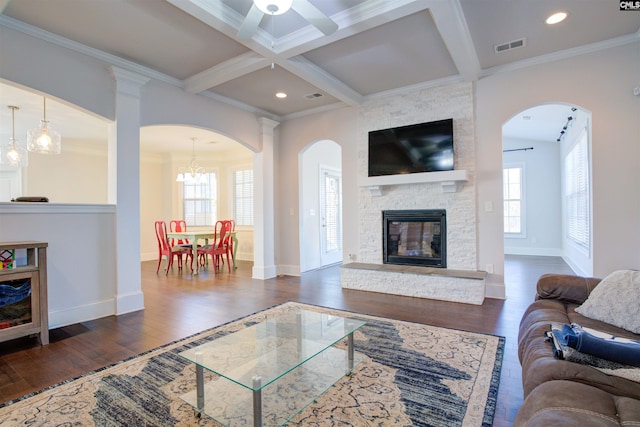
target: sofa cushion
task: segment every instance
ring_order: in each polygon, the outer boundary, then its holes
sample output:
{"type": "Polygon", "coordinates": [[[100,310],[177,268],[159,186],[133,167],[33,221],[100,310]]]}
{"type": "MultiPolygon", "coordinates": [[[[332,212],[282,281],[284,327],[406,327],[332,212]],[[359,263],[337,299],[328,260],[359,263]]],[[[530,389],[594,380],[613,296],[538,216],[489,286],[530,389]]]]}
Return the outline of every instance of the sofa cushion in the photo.
{"type": "Polygon", "coordinates": [[[536,299],[552,299],[567,303],[582,304],[600,281],[600,278],[584,277],[574,275],[558,274],[544,274],[538,279],[536,287],[536,299]]]}
{"type": "Polygon", "coordinates": [[[640,401],[626,397],[620,397],[587,385],[569,381],[549,381],[538,386],[525,400],[518,412],[514,421],[514,427],[580,426],[585,427],[595,427],[631,425],[638,425],[640,421],[640,401]]]}
{"type": "Polygon", "coordinates": [[[640,335],[640,316],[638,316],[638,310],[640,306],[640,271],[626,270],[619,270],[605,277],[591,293],[587,299],[576,311],[586,317],[614,325],[640,335]]]}

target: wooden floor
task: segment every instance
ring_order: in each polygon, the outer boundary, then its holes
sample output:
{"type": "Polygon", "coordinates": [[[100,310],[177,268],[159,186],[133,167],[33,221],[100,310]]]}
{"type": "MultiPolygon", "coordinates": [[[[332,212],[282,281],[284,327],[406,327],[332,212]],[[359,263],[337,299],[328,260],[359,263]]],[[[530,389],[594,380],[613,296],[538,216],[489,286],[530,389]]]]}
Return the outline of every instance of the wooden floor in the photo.
{"type": "Polygon", "coordinates": [[[153,348],[286,301],[293,301],[452,328],[504,336],[506,343],[495,421],[496,426],[509,426],[522,402],[521,373],[516,351],[518,324],[523,312],[535,295],[535,282],[542,273],[573,273],[559,257],[508,256],[505,261],[507,300],[486,299],[482,306],[436,301],[342,289],[340,285],[340,267],[331,267],[304,274],[300,277],[279,277],[264,281],[251,279],[251,263],[239,262],[239,268],[230,274],[226,272],[215,274],[205,270],[198,277],[175,269],[168,276],[155,274],[156,261],[142,262],[142,287],[144,294],[145,310],[118,316],[109,317],[51,330],[49,346],[39,346],[36,338],[24,338],[0,344],[0,401],[4,402],[110,364],[153,348]]]}

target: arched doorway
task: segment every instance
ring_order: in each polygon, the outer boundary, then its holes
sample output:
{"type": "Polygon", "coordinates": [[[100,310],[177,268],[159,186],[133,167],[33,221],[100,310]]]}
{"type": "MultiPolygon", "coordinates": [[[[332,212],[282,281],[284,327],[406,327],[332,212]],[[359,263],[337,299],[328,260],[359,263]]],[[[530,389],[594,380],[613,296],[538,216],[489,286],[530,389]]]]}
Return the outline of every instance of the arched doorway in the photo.
{"type": "Polygon", "coordinates": [[[563,103],[554,103],[534,106],[516,114],[503,125],[503,167],[504,245],[506,255],[561,256],[577,274],[591,275],[593,270],[591,243],[592,231],[590,133],[591,113],[577,106],[563,103]]]}
{"type": "Polygon", "coordinates": [[[299,154],[300,200],[300,271],[303,272],[342,262],[342,217],[341,148],[337,143],[327,140],[320,140],[309,145],[299,154]]]}

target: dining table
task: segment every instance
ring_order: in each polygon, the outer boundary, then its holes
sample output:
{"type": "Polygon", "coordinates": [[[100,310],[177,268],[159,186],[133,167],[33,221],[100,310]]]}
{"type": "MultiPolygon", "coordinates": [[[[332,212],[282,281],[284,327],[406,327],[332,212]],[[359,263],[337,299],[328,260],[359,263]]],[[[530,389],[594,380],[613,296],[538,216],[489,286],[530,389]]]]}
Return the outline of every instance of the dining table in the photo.
{"type": "MultiPolygon", "coordinates": [[[[209,243],[209,239],[212,239],[212,245],[215,241],[216,236],[215,232],[203,230],[200,231],[196,230],[190,231],[177,231],[167,232],[168,238],[174,238],[182,240],[188,240],[192,246],[196,266],[193,275],[199,275],[199,263],[197,259],[198,240],[204,240],[205,245],[209,243]]],[[[236,254],[238,241],[236,232],[234,231],[229,234],[231,234],[232,250],[233,268],[237,269],[236,260],[236,254]]]]}

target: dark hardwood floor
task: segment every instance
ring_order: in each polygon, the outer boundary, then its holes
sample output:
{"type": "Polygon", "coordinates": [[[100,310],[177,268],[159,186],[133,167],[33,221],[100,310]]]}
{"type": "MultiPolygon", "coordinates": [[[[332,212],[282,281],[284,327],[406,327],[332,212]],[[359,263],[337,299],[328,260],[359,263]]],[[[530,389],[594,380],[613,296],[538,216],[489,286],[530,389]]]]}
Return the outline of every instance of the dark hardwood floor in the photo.
{"type": "Polygon", "coordinates": [[[517,355],[517,330],[522,313],[534,298],[536,278],[545,273],[574,273],[559,257],[507,256],[505,262],[506,300],[486,299],[482,306],[428,300],[342,289],[340,283],[340,267],[331,267],[303,274],[299,277],[279,277],[264,281],[251,279],[251,263],[239,262],[239,268],[230,274],[225,271],[217,274],[205,270],[198,276],[180,272],[176,268],[167,276],[155,273],[156,261],[142,262],[142,285],[145,301],[145,310],[118,316],[113,316],[50,330],[50,345],[40,347],[36,338],[23,338],[0,344],[0,401],[4,402],[113,363],[139,353],[286,301],[295,301],[363,313],[458,329],[505,336],[506,343],[494,426],[510,426],[522,401],[521,373],[517,355]]]}

